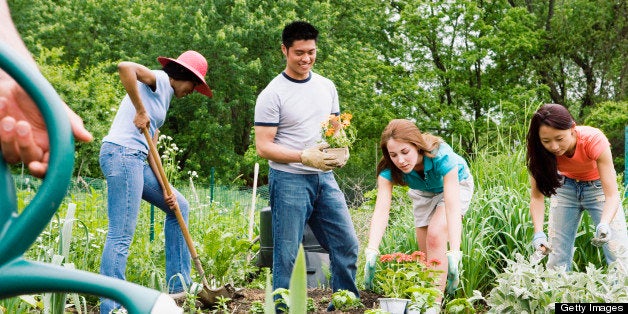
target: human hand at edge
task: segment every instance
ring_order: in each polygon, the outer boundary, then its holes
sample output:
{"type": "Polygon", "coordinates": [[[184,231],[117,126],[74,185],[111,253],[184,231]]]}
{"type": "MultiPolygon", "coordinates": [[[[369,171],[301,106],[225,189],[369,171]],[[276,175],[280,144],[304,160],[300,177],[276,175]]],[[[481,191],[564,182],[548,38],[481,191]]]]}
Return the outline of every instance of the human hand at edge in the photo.
{"type": "Polygon", "coordinates": [[[610,227],[608,223],[599,223],[596,228],[596,232],[595,236],[591,241],[591,243],[595,246],[600,247],[607,243],[610,241],[612,233],[610,227]]]}
{"type": "MultiPolygon", "coordinates": [[[[2,155],[4,160],[11,164],[22,162],[27,165],[32,175],[43,179],[47,171],[49,159],[49,138],[44,120],[37,106],[17,82],[4,72],[0,71],[0,144],[2,148],[2,155]]],[[[73,134],[77,141],[86,142],[93,140],[92,134],[85,129],[82,119],[65,104],[65,109],[68,115],[73,134]]]]}
{"type": "Polygon", "coordinates": [[[448,267],[446,288],[446,292],[450,295],[454,295],[457,288],[459,284],[459,271],[462,267],[462,251],[450,251],[446,253],[448,261],[448,267]]]}
{"type": "Polygon", "coordinates": [[[328,147],[328,144],[323,143],[309,148],[302,151],[301,157],[301,161],[304,165],[320,169],[320,170],[327,171],[332,170],[340,165],[339,161],[337,159],[334,155],[322,152],[323,149],[328,147]]]}
{"type": "Polygon", "coordinates": [[[376,249],[366,248],[365,251],[365,255],[364,278],[364,284],[366,290],[370,290],[373,288],[372,283],[374,278],[375,272],[375,268],[378,256],[380,252],[376,249]]]}

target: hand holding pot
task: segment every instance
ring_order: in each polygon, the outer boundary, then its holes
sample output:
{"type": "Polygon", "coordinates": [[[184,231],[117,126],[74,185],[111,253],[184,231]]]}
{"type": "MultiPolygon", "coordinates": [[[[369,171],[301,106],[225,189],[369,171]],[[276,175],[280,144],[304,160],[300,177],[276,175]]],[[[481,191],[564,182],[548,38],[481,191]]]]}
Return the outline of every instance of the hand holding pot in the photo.
{"type": "Polygon", "coordinates": [[[331,154],[325,153],[321,150],[328,147],[328,144],[323,143],[316,146],[311,147],[302,151],[301,157],[301,161],[304,165],[316,168],[325,171],[333,170],[335,168],[339,166],[339,162],[335,156],[331,154]]]}

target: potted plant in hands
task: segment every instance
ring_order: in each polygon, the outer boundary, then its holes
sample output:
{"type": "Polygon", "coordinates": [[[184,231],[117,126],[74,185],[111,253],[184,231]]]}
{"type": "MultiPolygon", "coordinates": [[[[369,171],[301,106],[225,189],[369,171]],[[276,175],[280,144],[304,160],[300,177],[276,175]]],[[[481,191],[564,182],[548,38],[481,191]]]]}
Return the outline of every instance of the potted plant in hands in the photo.
{"type": "Polygon", "coordinates": [[[349,157],[349,149],[356,139],[356,132],[351,124],[352,114],[348,113],[343,113],[339,115],[329,115],[327,120],[326,120],[321,123],[322,140],[330,146],[322,151],[336,155],[341,163],[339,167],[341,167],[345,165],[349,157]]]}
{"type": "Polygon", "coordinates": [[[398,252],[391,254],[385,254],[380,257],[379,269],[376,271],[373,286],[375,291],[380,293],[386,297],[378,300],[381,308],[393,313],[404,313],[407,306],[420,311],[433,306],[435,298],[441,292],[435,287],[441,271],[433,269],[432,267],[440,264],[440,261],[434,260],[427,261],[424,252],[416,251],[411,254],[406,254],[398,252]],[[418,300],[420,304],[415,304],[418,300]]]}

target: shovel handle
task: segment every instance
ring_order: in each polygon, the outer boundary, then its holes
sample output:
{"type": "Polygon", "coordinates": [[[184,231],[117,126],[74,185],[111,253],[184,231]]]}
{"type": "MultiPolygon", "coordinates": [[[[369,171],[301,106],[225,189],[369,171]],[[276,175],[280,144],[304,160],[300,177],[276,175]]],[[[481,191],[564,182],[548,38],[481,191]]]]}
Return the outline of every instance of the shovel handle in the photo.
{"type": "MultiPolygon", "coordinates": [[[[177,201],[173,210],[177,219],[177,221],[181,230],[197,271],[202,280],[203,286],[209,287],[209,285],[196,250],[186,224],[181,213],[178,203],[177,201]]],[[[172,190],[167,178],[157,150],[147,128],[142,128],[142,131],[149,145],[149,159],[150,157],[158,172],[156,175],[166,196],[172,195],[172,190]]]]}

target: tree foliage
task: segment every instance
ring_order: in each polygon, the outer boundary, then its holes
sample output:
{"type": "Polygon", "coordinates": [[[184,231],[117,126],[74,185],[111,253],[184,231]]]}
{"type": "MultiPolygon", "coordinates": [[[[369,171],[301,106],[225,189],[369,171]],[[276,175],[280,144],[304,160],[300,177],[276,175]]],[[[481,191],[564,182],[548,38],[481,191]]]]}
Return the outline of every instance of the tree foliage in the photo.
{"type": "MultiPolygon", "coordinates": [[[[462,153],[470,153],[490,144],[500,134],[495,131],[499,126],[510,126],[524,133],[529,115],[540,103],[555,102],[568,106],[580,122],[601,112],[596,109],[600,103],[625,101],[628,69],[627,4],[622,0],[567,0],[563,1],[523,0],[478,1],[474,0],[349,0],[331,0],[306,3],[294,0],[133,1],[101,0],[10,0],[9,4],[18,29],[47,77],[69,105],[82,115],[96,139],[93,143],[78,145],[78,170],[83,175],[99,177],[98,150],[124,92],[117,76],[115,64],[126,59],[158,69],[157,56],[175,57],[187,49],[197,50],[209,59],[208,81],[214,92],[212,100],[196,95],[174,100],[162,132],[172,137],[183,151],[180,156],[181,176],[192,170],[198,172],[201,180],[209,180],[211,169],[215,169],[218,183],[251,184],[254,162],[266,163],[254,154],[253,114],[256,97],[271,79],[286,67],[280,48],[281,30],[286,23],[298,19],[310,21],[320,29],[319,51],[315,70],[333,80],[338,88],[342,110],[353,114],[359,137],[348,165],[338,171],[339,176],[374,183],[380,132],[391,118],[407,118],[416,121],[422,130],[456,142],[455,148],[462,153]]],[[[260,181],[264,183],[267,168],[262,166],[260,181]]]]}

